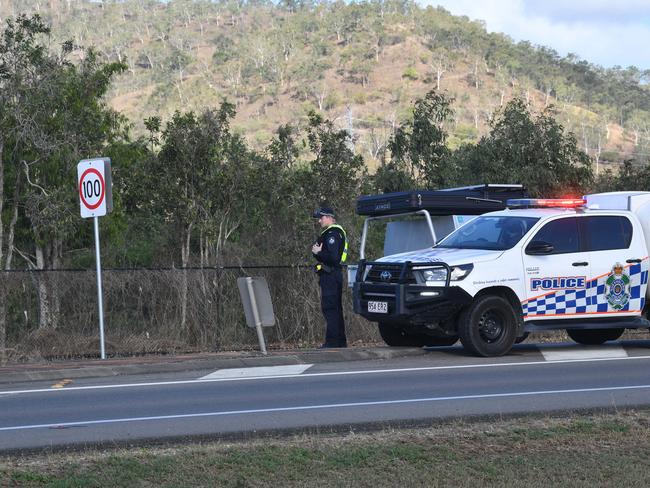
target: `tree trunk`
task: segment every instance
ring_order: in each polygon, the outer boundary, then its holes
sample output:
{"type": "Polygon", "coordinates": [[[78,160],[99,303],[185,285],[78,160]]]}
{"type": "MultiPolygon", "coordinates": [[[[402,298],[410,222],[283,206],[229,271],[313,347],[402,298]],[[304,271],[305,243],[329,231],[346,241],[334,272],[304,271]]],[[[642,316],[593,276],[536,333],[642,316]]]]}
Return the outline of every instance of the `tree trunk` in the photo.
{"type": "MultiPolygon", "coordinates": [[[[3,277],[0,281],[0,365],[4,365],[6,362],[6,291],[6,277],[3,277]]],[[[4,169],[3,156],[4,142],[0,138],[0,269],[2,269],[3,259],[3,241],[4,231],[1,217],[3,212],[4,196],[4,169]]]]}
{"type": "MultiPolygon", "coordinates": [[[[14,248],[15,230],[18,218],[19,198],[22,189],[23,173],[18,171],[14,195],[14,206],[12,211],[12,215],[8,230],[5,262],[4,267],[5,270],[10,270],[12,265],[12,261],[14,248]]],[[[1,256],[0,258],[0,265],[1,263],[1,256]]]]}
{"type": "Polygon", "coordinates": [[[53,271],[61,268],[63,241],[56,238],[51,240],[47,246],[36,245],[36,269],[43,272],[37,274],[36,278],[39,307],[39,328],[49,327],[53,329],[57,327],[60,315],[60,298],[56,284],[56,278],[53,271]]]}
{"type": "Polygon", "coordinates": [[[180,304],[181,308],[180,329],[185,332],[190,332],[187,328],[187,312],[188,290],[188,274],[187,267],[189,263],[190,250],[191,234],[192,224],[190,224],[185,231],[184,235],[182,235],[181,250],[181,267],[182,265],[181,275],[180,304]]]}
{"type": "MultiPolygon", "coordinates": [[[[56,328],[59,324],[61,313],[61,298],[60,287],[57,282],[59,274],[55,272],[50,272],[48,282],[51,292],[50,326],[56,328]]],[[[53,239],[52,243],[51,258],[51,270],[60,270],[62,266],[63,243],[62,239],[53,239]]]]}
{"type": "MultiPolygon", "coordinates": [[[[50,298],[47,283],[47,277],[46,273],[42,272],[36,275],[39,316],[39,328],[45,328],[51,325],[50,298]]],[[[44,270],[45,262],[45,253],[43,247],[39,245],[36,245],[36,254],[37,270],[44,270]]]]}
{"type": "Polygon", "coordinates": [[[3,213],[4,197],[4,169],[3,156],[4,142],[0,138],[0,270],[2,267],[3,262],[4,236],[4,229],[1,217],[3,213]]]}
{"type": "Polygon", "coordinates": [[[4,365],[7,359],[6,346],[6,299],[7,295],[6,286],[6,279],[2,279],[0,282],[0,365],[4,365]]]}

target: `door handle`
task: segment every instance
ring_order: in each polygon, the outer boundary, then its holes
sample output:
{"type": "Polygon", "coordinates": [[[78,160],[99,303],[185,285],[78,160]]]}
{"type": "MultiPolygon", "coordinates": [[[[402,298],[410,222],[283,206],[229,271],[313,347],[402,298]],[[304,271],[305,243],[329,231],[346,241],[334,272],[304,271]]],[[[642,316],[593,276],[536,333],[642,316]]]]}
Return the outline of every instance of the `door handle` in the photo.
{"type": "Polygon", "coordinates": [[[636,258],[634,259],[628,259],[627,258],[626,263],[639,263],[643,260],[642,259],[636,258]]]}
{"type": "Polygon", "coordinates": [[[572,266],[588,266],[589,263],[587,262],[576,262],[572,263],[572,266]]]}

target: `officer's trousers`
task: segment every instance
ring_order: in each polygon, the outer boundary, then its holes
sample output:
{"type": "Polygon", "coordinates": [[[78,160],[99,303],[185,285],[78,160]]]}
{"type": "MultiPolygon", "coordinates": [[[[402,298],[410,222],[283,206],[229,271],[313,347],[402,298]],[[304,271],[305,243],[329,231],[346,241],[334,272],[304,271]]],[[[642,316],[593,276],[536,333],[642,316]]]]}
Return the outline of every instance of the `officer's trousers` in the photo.
{"type": "Polygon", "coordinates": [[[321,309],[327,324],[325,344],[332,347],[346,347],[347,344],[342,306],[342,298],[343,278],[341,268],[334,269],[330,272],[321,272],[319,275],[319,281],[321,296],[321,309]]]}

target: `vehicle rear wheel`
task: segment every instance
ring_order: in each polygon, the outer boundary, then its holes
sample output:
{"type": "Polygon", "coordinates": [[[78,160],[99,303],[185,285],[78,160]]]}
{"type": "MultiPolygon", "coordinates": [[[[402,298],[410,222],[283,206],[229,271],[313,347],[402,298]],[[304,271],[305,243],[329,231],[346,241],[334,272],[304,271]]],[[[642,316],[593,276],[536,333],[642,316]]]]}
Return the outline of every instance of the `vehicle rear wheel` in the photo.
{"type": "Polygon", "coordinates": [[[619,328],[608,328],[604,329],[567,329],[567,333],[572,340],[580,344],[587,345],[599,345],[608,341],[617,340],[623,333],[625,329],[619,328]]]}
{"type": "Polygon", "coordinates": [[[487,357],[500,356],[509,352],[516,340],[517,328],[517,320],[514,310],[507,300],[499,296],[486,295],[473,301],[461,314],[458,327],[460,339],[464,347],[476,355],[487,357]]]}

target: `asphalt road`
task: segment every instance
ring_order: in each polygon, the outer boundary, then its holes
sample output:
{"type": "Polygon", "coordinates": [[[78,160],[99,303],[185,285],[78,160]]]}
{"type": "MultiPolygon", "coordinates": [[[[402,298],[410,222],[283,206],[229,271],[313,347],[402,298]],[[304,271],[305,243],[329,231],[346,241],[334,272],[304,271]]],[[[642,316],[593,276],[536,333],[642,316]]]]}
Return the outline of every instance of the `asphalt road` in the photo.
{"type": "Polygon", "coordinates": [[[76,445],[118,444],[199,436],[217,438],[230,434],[248,434],[272,430],[347,428],[369,423],[400,423],[444,418],[539,413],[578,409],[603,409],[650,405],[650,341],[623,346],[615,344],[593,349],[572,345],[550,347],[522,346],[505,358],[487,359],[467,357],[459,347],[434,350],[424,355],[403,359],[278,366],[237,370],[197,371],[174,374],[80,380],[64,384],[36,383],[0,386],[0,450],[76,445]]]}

